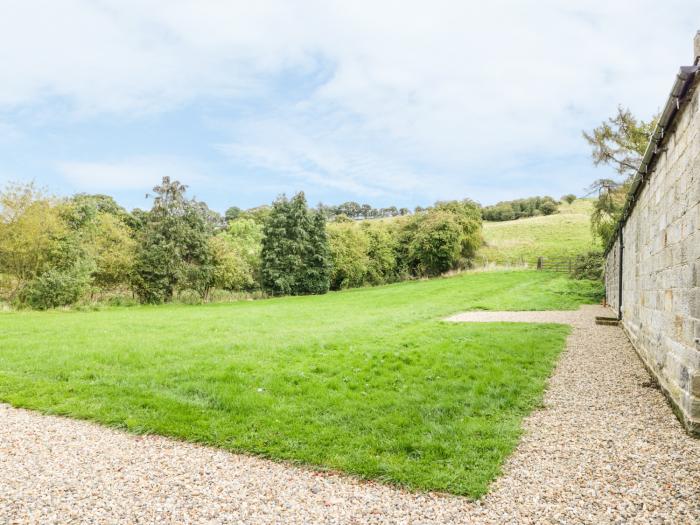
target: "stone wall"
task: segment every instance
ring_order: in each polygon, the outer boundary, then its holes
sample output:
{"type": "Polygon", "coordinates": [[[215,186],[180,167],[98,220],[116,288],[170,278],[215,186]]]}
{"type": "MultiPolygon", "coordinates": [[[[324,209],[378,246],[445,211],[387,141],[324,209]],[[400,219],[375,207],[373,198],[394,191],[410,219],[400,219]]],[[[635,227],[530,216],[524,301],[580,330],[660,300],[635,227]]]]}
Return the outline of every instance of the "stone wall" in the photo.
{"type": "MultiPolygon", "coordinates": [[[[680,418],[691,432],[700,433],[700,89],[693,85],[662,142],[662,152],[658,155],[651,174],[622,230],[623,250],[622,324],[643,361],[674,405],[680,418]]],[[[618,307],[619,238],[608,254],[606,264],[606,285],[607,301],[615,311],[618,307]]]]}

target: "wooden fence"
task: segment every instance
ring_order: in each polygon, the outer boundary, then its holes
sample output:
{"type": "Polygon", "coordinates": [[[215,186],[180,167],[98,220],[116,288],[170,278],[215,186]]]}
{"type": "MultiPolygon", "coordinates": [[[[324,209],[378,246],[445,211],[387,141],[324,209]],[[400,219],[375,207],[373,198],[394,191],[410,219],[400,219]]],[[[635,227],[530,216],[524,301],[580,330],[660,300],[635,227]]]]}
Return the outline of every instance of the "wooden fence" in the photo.
{"type": "Polygon", "coordinates": [[[541,271],[547,271],[565,273],[571,273],[576,266],[577,260],[581,257],[571,256],[564,256],[546,257],[542,256],[534,258],[520,257],[505,259],[499,258],[492,260],[482,256],[477,256],[473,262],[474,268],[482,268],[486,269],[492,267],[519,268],[535,268],[541,271]]]}
{"type": "Polygon", "coordinates": [[[537,270],[567,273],[571,273],[575,266],[576,259],[573,257],[538,257],[536,265],[537,270]]]}

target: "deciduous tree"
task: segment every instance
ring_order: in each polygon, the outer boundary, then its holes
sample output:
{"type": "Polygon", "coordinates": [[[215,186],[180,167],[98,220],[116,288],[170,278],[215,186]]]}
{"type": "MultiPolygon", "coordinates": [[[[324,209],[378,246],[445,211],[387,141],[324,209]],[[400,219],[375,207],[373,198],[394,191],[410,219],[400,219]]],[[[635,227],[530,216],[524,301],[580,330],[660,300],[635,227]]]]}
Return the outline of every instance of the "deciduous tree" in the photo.
{"type": "Polygon", "coordinates": [[[161,185],[154,187],[155,198],[153,206],[146,218],[144,226],[140,233],[134,271],[134,288],[143,302],[158,303],[172,300],[175,288],[196,290],[202,297],[206,296],[211,286],[213,277],[213,268],[209,240],[213,233],[212,225],[206,208],[196,201],[185,197],[186,187],[177,181],[171,181],[169,177],[164,177],[161,185]]]}
{"type": "Polygon", "coordinates": [[[358,227],[356,223],[350,222],[346,223],[334,223],[330,225],[328,231],[331,256],[333,261],[331,279],[331,288],[335,290],[362,286],[365,282],[365,278],[369,267],[368,244],[367,239],[362,229],[358,227]]]}
{"type": "Polygon", "coordinates": [[[14,300],[21,288],[50,268],[50,260],[59,240],[67,231],[67,227],[59,212],[57,200],[47,196],[32,184],[9,184],[0,194],[0,273],[7,277],[3,280],[5,288],[3,293],[8,300],[14,300]]]}

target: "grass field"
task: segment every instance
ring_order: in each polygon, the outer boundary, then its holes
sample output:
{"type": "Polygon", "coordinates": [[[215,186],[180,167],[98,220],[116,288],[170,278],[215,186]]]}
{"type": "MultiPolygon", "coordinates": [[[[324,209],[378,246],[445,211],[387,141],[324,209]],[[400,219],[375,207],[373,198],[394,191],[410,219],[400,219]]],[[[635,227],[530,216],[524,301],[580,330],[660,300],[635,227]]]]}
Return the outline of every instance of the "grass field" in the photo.
{"type": "Polygon", "coordinates": [[[293,297],[229,304],[120,308],[91,312],[17,312],[0,314],[0,400],[24,407],[96,421],[138,433],[156,433],[257,455],[343,471],[416,489],[441,490],[476,498],[484,493],[519,438],[522,418],[540,403],[543,389],[568,332],[567,326],[508,324],[451,324],[440,321],[446,315],[469,309],[573,309],[590,299],[597,286],[544,273],[519,271],[464,274],[456,277],[331,293],[324,296],[293,297]]]}
{"type": "Polygon", "coordinates": [[[532,265],[538,257],[573,256],[584,253],[595,247],[590,228],[590,216],[593,206],[592,199],[579,199],[570,204],[562,203],[558,214],[500,222],[484,222],[484,237],[487,245],[479,251],[479,263],[518,264],[521,260],[532,265]]]}

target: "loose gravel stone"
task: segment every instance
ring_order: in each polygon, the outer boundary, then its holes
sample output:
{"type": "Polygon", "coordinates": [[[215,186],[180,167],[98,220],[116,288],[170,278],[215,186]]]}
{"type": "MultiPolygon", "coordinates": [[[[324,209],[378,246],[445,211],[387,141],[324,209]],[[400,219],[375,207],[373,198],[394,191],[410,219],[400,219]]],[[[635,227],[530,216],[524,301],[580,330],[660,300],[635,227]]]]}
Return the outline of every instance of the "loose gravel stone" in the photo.
{"type": "Polygon", "coordinates": [[[154,436],[134,436],[85,422],[50,416],[0,405],[0,523],[280,523],[364,524],[369,523],[639,523],[700,524],[700,441],[685,434],[660,392],[653,384],[620,328],[594,325],[594,316],[607,313],[600,307],[585,307],[575,312],[472,312],[452,317],[450,321],[485,322],[564,322],[574,327],[549,385],[542,408],[526,418],[524,436],[487,496],[476,502],[457,497],[427,493],[412,493],[377,483],[359,481],[344,475],[325,473],[154,436]]]}

